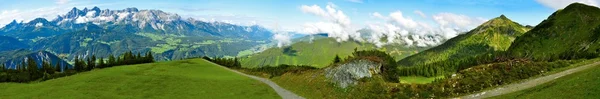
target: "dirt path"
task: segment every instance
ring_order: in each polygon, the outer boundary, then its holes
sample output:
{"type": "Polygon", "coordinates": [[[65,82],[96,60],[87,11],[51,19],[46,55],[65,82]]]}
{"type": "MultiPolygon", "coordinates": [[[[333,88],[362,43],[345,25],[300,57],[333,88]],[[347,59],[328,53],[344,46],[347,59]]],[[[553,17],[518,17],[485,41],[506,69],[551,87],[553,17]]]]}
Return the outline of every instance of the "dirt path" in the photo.
{"type": "Polygon", "coordinates": [[[535,86],[540,85],[545,83],[556,79],[573,73],[588,69],[592,67],[600,65],[600,62],[596,62],[594,63],[585,65],[577,67],[557,73],[541,77],[520,82],[521,83],[516,83],[503,86],[490,90],[474,94],[463,96],[457,98],[464,99],[476,99],[487,98],[491,97],[510,93],[526,89],[531,88],[535,86]]]}
{"type": "Polygon", "coordinates": [[[228,70],[239,74],[244,76],[249,77],[253,79],[258,80],[262,82],[267,84],[275,90],[277,94],[278,94],[284,99],[306,99],[294,93],[283,88],[282,88],[275,83],[267,79],[251,75],[245,74],[240,72],[214,63],[206,60],[203,61],[206,61],[213,64],[228,70]]]}

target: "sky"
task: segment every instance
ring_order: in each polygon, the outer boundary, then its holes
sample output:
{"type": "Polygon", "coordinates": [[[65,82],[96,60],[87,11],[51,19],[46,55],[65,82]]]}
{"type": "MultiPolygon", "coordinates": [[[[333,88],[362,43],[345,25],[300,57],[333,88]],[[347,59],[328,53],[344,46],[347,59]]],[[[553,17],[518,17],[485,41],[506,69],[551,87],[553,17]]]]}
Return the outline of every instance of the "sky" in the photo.
{"type": "Polygon", "coordinates": [[[526,25],[536,25],[546,18],[555,11],[573,2],[579,2],[595,6],[599,4],[600,0],[2,0],[0,7],[0,28],[14,20],[26,22],[39,17],[53,19],[58,15],[64,15],[75,6],[80,9],[96,7],[103,9],[119,10],[131,7],[135,7],[139,9],[156,9],[178,14],[184,18],[192,18],[205,21],[217,21],[243,25],[259,25],[277,31],[291,31],[308,34],[321,33],[327,33],[341,41],[361,36],[354,31],[366,28],[382,33],[373,35],[373,39],[385,35],[399,38],[414,35],[440,35],[440,38],[450,38],[469,30],[488,20],[499,16],[503,14],[514,21],[526,25]]]}

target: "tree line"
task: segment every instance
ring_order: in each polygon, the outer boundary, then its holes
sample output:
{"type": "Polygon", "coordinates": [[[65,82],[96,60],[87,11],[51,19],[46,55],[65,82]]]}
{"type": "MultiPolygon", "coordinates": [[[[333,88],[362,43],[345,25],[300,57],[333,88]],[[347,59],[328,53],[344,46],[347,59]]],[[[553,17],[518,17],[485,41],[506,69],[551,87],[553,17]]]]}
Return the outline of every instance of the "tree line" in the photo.
{"type": "Polygon", "coordinates": [[[507,56],[510,56],[504,52],[489,52],[491,53],[477,55],[475,56],[471,56],[462,58],[450,59],[443,61],[436,62],[428,64],[421,64],[413,66],[399,66],[399,70],[398,75],[403,76],[416,76],[433,77],[441,75],[458,72],[458,71],[472,67],[481,64],[485,64],[506,61],[513,58],[507,56]]]}
{"type": "Polygon", "coordinates": [[[283,64],[276,66],[264,66],[256,68],[242,68],[240,62],[238,58],[220,58],[216,57],[212,58],[205,56],[201,58],[204,59],[228,68],[229,68],[248,71],[253,72],[257,72],[269,74],[269,78],[280,76],[286,73],[298,73],[302,71],[317,69],[313,66],[303,65],[291,65],[283,64]]]}
{"type": "Polygon", "coordinates": [[[220,65],[230,68],[242,68],[241,66],[241,62],[237,59],[239,58],[222,58],[216,57],[212,58],[205,56],[203,56],[202,59],[204,59],[220,65]]]}
{"type": "Polygon", "coordinates": [[[130,51],[125,53],[120,56],[115,57],[114,55],[111,55],[106,59],[102,57],[99,58],[95,55],[91,55],[91,57],[83,58],[76,56],[74,59],[74,63],[72,67],[66,64],[61,64],[61,62],[57,62],[53,66],[48,60],[43,60],[40,66],[35,59],[31,57],[24,58],[24,60],[13,69],[9,69],[5,64],[0,65],[0,82],[27,82],[39,80],[43,80],[42,81],[51,79],[75,74],[79,72],[82,72],[109,67],[125,65],[139,64],[146,63],[150,63],[154,62],[154,58],[151,52],[147,52],[143,57],[140,53],[134,54],[130,51]]]}

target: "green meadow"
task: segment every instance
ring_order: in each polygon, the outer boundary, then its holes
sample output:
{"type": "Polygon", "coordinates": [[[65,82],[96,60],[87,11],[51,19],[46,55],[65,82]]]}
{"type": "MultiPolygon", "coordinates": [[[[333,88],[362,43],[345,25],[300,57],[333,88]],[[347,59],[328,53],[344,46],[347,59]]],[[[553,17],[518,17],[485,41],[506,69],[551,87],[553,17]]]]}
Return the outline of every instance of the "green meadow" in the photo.
{"type": "Polygon", "coordinates": [[[73,99],[96,98],[110,99],[121,98],[126,98],[130,99],[137,98],[145,99],[162,98],[176,99],[185,98],[202,98],[211,99],[234,98],[241,99],[267,99],[280,98],[271,87],[261,82],[229,71],[223,68],[213,65],[202,59],[191,59],[189,60],[173,61],[144,64],[98,69],[66,77],[59,78],[41,82],[23,83],[0,83],[0,98],[7,99],[36,99],[40,98],[59,99],[73,99]]]}

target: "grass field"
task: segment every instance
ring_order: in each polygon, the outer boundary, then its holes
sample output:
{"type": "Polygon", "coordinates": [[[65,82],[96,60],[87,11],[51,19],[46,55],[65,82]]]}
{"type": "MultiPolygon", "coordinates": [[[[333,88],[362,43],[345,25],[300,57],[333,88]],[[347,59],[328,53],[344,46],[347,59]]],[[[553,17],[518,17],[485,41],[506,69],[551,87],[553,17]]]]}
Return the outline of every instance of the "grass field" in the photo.
{"type": "Polygon", "coordinates": [[[95,98],[113,99],[118,98],[140,98],[144,99],[161,98],[177,99],[186,98],[200,99],[198,98],[213,99],[229,98],[236,99],[249,99],[247,98],[261,99],[280,98],[271,87],[265,84],[247,77],[242,76],[211,64],[202,59],[193,59],[189,60],[175,61],[125,66],[101,69],[85,72],[71,76],[40,82],[25,84],[27,83],[0,83],[0,98],[5,99],[17,99],[21,98],[30,99],[44,98],[59,99],[72,99],[95,98]]]}
{"type": "Polygon", "coordinates": [[[494,97],[492,98],[499,99],[513,99],[517,98],[530,99],[585,99],[596,98],[600,97],[600,81],[600,66],[596,66],[591,69],[572,74],[538,86],[529,89],[516,92],[500,96],[494,97]]]}
{"type": "Polygon", "coordinates": [[[430,83],[436,80],[437,79],[443,79],[444,77],[445,76],[430,77],[414,76],[401,76],[403,77],[399,77],[400,81],[400,83],[415,84],[425,84],[430,83]]]}

